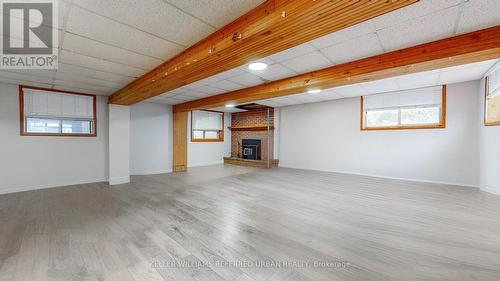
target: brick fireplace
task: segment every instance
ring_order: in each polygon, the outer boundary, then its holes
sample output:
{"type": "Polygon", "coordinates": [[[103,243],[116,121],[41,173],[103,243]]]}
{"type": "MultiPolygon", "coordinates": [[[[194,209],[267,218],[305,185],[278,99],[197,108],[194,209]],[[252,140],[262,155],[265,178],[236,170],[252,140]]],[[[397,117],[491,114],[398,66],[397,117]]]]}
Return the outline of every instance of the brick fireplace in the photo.
{"type": "Polygon", "coordinates": [[[268,135],[267,126],[267,117],[268,107],[255,105],[244,112],[232,113],[231,130],[231,157],[243,158],[243,147],[245,141],[252,140],[254,144],[256,140],[260,140],[260,160],[266,160],[273,158],[274,134],[274,109],[269,107],[270,125],[270,130],[268,135]],[[269,155],[268,152],[268,146],[269,148],[269,155]]]}

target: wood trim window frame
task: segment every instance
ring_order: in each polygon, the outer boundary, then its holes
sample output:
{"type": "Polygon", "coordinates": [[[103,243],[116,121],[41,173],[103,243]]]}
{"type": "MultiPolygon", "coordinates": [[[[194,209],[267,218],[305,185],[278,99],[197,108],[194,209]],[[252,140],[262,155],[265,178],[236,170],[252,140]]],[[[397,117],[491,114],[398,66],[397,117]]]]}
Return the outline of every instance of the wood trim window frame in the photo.
{"type": "Polygon", "coordinates": [[[440,124],[409,125],[392,126],[382,127],[366,127],[365,117],[364,102],[363,96],[360,97],[360,131],[368,131],[391,130],[404,130],[427,129],[441,129],[446,128],[446,85],[442,85],[442,94],[441,113],[440,124]]]}
{"type": "MultiPolygon", "coordinates": [[[[225,113],[223,112],[211,110],[195,110],[198,111],[205,111],[212,112],[221,113],[222,123],[222,128],[223,129],[219,130],[219,138],[215,139],[204,139],[206,138],[201,139],[197,139],[193,138],[193,111],[191,111],[191,115],[190,136],[191,142],[198,142],[196,143],[203,142],[224,142],[224,125],[225,113]]],[[[210,131],[212,130],[207,130],[210,131]]]]}
{"type": "Polygon", "coordinates": [[[488,93],[489,89],[488,82],[489,77],[485,77],[485,87],[484,92],[485,90],[484,99],[484,125],[487,126],[500,126],[500,121],[490,122],[488,122],[487,117],[487,103],[488,93]]]}
{"type": "Polygon", "coordinates": [[[45,136],[68,137],[97,137],[97,109],[96,102],[97,104],[97,99],[96,95],[84,93],[62,90],[22,85],[19,85],[19,101],[20,123],[20,136],[45,136]],[[91,133],[40,133],[26,132],[25,120],[24,109],[24,89],[30,89],[61,93],[66,94],[78,95],[89,96],[93,98],[93,118],[91,121],[91,133]]]}

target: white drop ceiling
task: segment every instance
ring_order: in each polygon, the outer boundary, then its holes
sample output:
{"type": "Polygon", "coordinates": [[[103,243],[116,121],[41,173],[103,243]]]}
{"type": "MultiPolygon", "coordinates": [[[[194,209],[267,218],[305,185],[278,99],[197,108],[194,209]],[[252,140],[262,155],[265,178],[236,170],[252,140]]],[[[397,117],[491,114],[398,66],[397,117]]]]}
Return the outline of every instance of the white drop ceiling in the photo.
{"type": "Polygon", "coordinates": [[[303,93],[265,100],[256,103],[273,107],[280,107],[308,103],[318,102],[337,99],[371,95],[381,93],[443,85],[454,83],[470,81],[481,79],[484,75],[490,69],[496,64],[498,60],[491,60],[482,62],[429,71],[383,79],[370,82],[332,88],[323,90],[319,93],[311,94],[307,93],[303,93]]]}
{"type": "Polygon", "coordinates": [[[0,83],[21,84],[93,93],[101,95],[109,95],[166,60],[172,57],[253,8],[264,2],[264,0],[212,0],[208,1],[190,0],[149,0],[145,1],[127,0],[59,0],[59,67],[56,71],[46,70],[0,70],[0,83]]]}
{"type": "MultiPolygon", "coordinates": [[[[417,3],[359,24],[311,41],[270,56],[256,60],[269,64],[268,68],[263,71],[250,71],[246,65],[219,74],[150,99],[149,101],[170,104],[176,104],[208,96],[257,85],[347,62],[379,54],[476,30],[500,24],[500,0],[422,0],[417,3]]],[[[365,85],[371,91],[387,91],[386,87],[397,90],[395,83],[388,82],[387,86],[376,83],[365,85]]],[[[414,85],[422,84],[421,81],[408,81],[414,85]]],[[[360,92],[347,87],[344,91],[360,92]]],[[[312,101],[309,97],[302,96],[297,99],[306,99],[312,101]]],[[[458,78],[457,81],[463,81],[469,78],[458,78]]],[[[425,75],[425,79],[433,79],[425,75]]]]}
{"type": "MultiPolygon", "coordinates": [[[[60,62],[58,71],[40,70],[0,70],[0,83],[22,84],[95,93],[101,95],[109,95],[162,62],[170,58],[264,1],[260,0],[150,0],[146,1],[126,0],[59,0],[60,32],[60,62]]],[[[174,104],[248,87],[353,60],[500,24],[500,0],[422,0],[417,3],[262,59],[270,65],[266,71],[250,72],[245,65],[166,93],[149,101],[174,104]]]]}

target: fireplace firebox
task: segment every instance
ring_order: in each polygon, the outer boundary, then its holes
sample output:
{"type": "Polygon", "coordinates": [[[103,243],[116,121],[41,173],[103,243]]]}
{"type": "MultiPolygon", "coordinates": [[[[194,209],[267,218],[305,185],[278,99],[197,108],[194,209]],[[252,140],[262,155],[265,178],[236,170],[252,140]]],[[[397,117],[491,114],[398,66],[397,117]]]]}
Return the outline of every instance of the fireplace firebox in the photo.
{"type": "Polygon", "coordinates": [[[244,159],[261,160],[261,140],[257,139],[243,139],[242,142],[242,158],[244,159]]]}

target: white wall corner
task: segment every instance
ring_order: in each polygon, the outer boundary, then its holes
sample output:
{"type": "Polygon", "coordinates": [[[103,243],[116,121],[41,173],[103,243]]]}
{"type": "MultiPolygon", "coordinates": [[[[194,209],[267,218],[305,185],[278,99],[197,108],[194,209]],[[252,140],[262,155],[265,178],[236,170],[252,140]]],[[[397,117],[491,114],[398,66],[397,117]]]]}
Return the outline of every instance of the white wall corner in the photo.
{"type": "Polygon", "coordinates": [[[500,196],[500,187],[483,186],[481,186],[481,190],[485,192],[486,192],[500,196]]]}
{"type": "Polygon", "coordinates": [[[126,176],[122,177],[119,177],[109,178],[109,185],[116,185],[128,183],[130,182],[130,176],[126,176]]]}
{"type": "Polygon", "coordinates": [[[110,104],[109,107],[109,184],[111,185],[127,183],[130,181],[130,107],[121,105],[110,104]]]}

